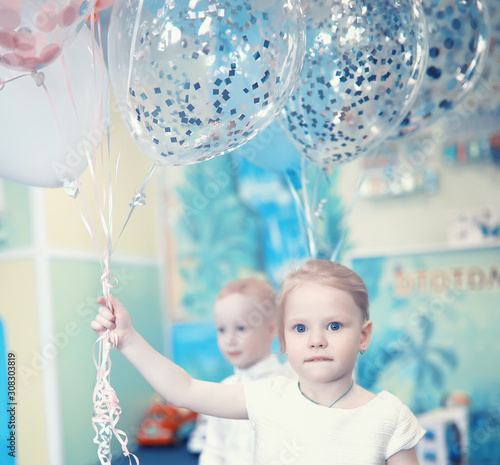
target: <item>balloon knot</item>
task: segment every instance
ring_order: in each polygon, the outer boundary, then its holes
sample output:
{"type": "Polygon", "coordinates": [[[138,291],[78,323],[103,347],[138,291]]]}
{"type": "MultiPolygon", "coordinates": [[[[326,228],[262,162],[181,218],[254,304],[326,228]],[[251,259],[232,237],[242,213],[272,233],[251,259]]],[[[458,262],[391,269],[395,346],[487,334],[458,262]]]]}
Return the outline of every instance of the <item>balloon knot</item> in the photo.
{"type": "Polygon", "coordinates": [[[77,198],[79,194],[79,190],[78,183],[74,180],[71,181],[67,179],[66,178],[63,182],[63,187],[67,195],[69,195],[71,198],[76,199],[77,198]]]}
{"type": "Polygon", "coordinates": [[[31,75],[35,82],[35,83],[37,86],[38,87],[42,86],[44,83],[45,76],[43,72],[33,71],[32,71],[31,75]]]}
{"type": "Polygon", "coordinates": [[[134,195],[132,203],[128,204],[131,206],[129,207],[144,206],[145,204],[146,194],[142,192],[141,192],[134,195]]]}

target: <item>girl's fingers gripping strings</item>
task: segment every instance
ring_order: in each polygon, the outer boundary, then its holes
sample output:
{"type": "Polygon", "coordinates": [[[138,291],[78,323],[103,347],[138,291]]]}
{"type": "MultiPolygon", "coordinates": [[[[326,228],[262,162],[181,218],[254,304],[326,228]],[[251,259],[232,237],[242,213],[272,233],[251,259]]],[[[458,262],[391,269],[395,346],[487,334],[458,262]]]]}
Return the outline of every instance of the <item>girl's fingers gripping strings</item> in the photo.
{"type": "Polygon", "coordinates": [[[91,323],[91,327],[94,331],[98,332],[102,332],[108,330],[106,329],[112,330],[116,328],[115,320],[115,316],[111,310],[104,306],[99,307],[99,312],[91,323]]]}

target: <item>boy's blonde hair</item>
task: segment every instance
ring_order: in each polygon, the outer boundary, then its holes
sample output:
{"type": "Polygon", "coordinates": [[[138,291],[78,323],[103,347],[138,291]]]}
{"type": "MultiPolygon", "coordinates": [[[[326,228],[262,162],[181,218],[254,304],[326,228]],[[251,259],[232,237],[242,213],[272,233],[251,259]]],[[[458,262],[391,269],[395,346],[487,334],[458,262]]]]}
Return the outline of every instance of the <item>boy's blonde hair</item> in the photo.
{"type": "Polygon", "coordinates": [[[233,280],[222,288],[217,297],[217,301],[232,294],[240,294],[246,297],[253,299],[258,307],[269,317],[275,317],[275,308],[276,292],[272,286],[272,285],[265,281],[254,277],[233,280]]]}
{"type": "Polygon", "coordinates": [[[348,292],[352,297],[355,303],[360,310],[365,321],[369,319],[369,303],[368,292],[365,284],[361,277],[349,268],[338,263],[326,260],[312,259],[306,262],[295,271],[286,277],[281,286],[276,299],[278,332],[278,336],[281,350],[284,350],[284,312],[287,299],[291,292],[305,282],[312,282],[348,292]]]}

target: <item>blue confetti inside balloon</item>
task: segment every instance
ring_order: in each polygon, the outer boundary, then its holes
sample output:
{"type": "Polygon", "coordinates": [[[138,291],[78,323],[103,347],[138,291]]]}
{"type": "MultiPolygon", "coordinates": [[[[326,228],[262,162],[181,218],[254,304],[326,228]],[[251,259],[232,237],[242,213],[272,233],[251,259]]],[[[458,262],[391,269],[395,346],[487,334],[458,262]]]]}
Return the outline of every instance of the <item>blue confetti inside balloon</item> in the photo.
{"type": "Polygon", "coordinates": [[[419,0],[365,0],[342,2],[314,0],[305,7],[306,25],[306,58],[300,79],[285,108],[280,115],[280,121],[299,150],[310,162],[318,166],[327,167],[354,160],[378,144],[394,131],[408,111],[415,97],[425,69],[427,46],[425,25],[419,0]]]}
{"type": "Polygon", "coordinates": [[[428,127],[448,112],[454,109],[474,86],[482,71],[488,51],[489,31],[486,8],[482,0],[422,0],[427,23],[429,46],[429,57],[422,85],[412,108],[400,125],[396,134],[391,138],[399,138],[413,134],[428,127]]]}
{"type": "Polygon", "coordinates": [[[443,130],[444,139],[451,143],[455,143],[458,134],[462,140],[475,141],[482,147],[485,154],[491,151],[489,138],[499,133],[500,109],[500,2],[496,0],[487,0],[483,3],[487,9],[487,16],[490,27],[490,37],[487,56],[482,72],[474,87],[453,110],[444,116],[442,127],[438,128],[436,134],[443,130]]]}
{"type": "Polygon", "coordinates": [[[225,1],[209,0],[121,0],[113,10],[109,33],[109,67],[112,86],[123,118],[137,145],[148,157],[167,165],[184,165],[201,162],[226,153],[242,145],[270,124],[285,104],[298,78],[303,61],[305,42],[305,28],[303,15],[298,0],[229,0],[225,1]]]}

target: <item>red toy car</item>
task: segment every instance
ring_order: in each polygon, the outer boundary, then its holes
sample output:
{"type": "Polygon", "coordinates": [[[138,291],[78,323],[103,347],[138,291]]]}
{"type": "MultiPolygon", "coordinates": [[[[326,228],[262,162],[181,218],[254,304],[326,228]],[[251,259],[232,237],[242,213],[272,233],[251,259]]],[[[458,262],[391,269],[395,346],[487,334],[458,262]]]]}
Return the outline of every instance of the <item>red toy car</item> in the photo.
{"type": "Polygon", "coordinates": [[[186,439],[189,434],[194,427],[197,413],[184,408],[179,408],[167,403],[163,399],[159,399],[152,402],[140,425],[136,438],[138,444],[142,446],[170,445],[179,440],[186,439]]]}

